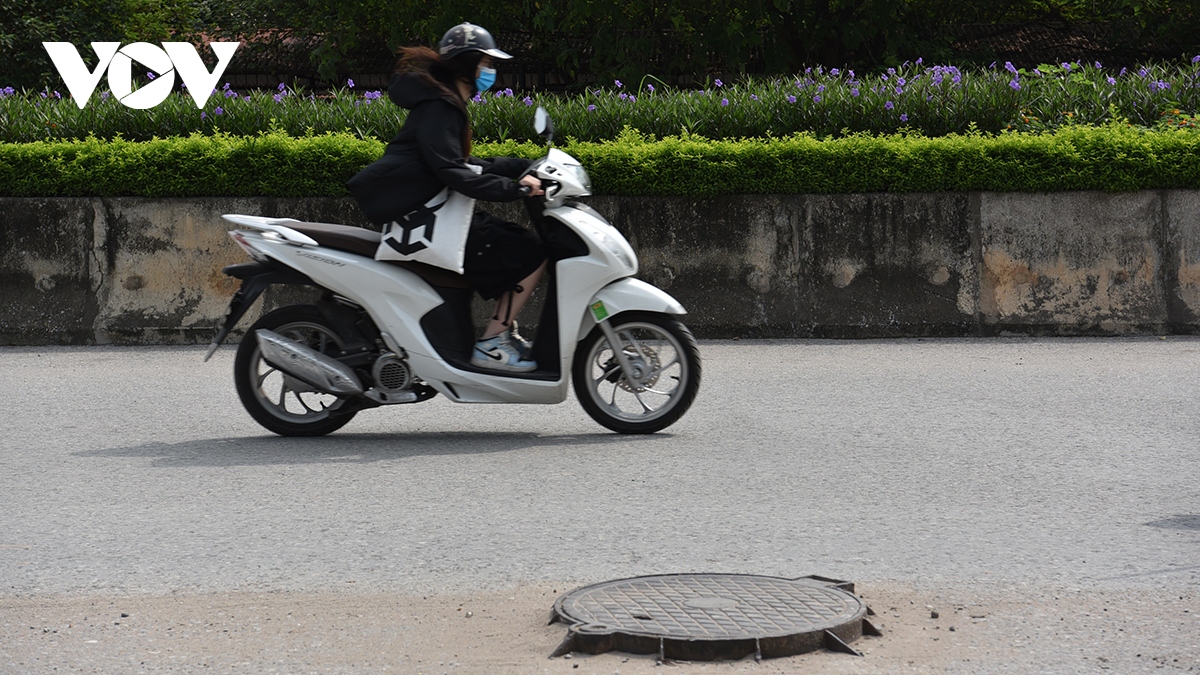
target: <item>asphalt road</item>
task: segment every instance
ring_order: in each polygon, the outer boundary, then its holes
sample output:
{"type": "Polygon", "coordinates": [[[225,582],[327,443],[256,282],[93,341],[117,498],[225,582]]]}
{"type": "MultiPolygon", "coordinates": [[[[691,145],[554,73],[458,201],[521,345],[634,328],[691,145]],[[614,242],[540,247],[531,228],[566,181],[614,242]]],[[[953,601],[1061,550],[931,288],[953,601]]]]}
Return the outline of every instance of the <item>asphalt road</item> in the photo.
{"type": "Polygon", "coordinates": [[[0,604],[7,598],[238,592],[332,592],[352,582],[359,592],[444,593],[555,583],[586,583],[634,575],[699,571],[795,576],[817,574],[856,581],[987,593],[1022,587],[1125,593],[1168,589],[1194,599],[1200,583],[1200,339],[1158,338],[703,342],[704,380],[695,406],[678,424],[652,437],[626,437],[607,432],[589,419],[573,398],[557,406],[462,406],[443,400],[364,412],[340,432],[321,439],[283,439],[260,429],[241,408],[232,385],[232,348],[203,363],[201,348],[3,348],[0,356],[0,604]]]}

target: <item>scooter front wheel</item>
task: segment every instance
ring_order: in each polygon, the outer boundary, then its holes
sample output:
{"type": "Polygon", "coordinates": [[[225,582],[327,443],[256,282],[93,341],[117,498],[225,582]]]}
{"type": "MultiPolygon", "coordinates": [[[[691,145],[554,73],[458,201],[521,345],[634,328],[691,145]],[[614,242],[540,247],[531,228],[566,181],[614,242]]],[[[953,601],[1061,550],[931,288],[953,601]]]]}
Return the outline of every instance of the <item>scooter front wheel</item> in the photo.
{"type": "Polygon", "coordinates": [[[613,347],[598,326],[577,346],[572,372],[575,391],[583,408],[598,423],[619,433],[654,433],[676,422],[688,409],[696,396],[700,383],[701,368],[698,346],[693,335],[683,323],[668,315],[642,312],[625,312],[609,319],[620,346],[613,347]],[[619,362],[615,348],[622,351],[633,372],[627,376],[619,362]]]}
{"type": "Polygon", "coordinates": [[[264,316],[251,326],[238,348],[235,360],[235,384],[239,397],[248,413],[264,428],[282,436],[322,436],[341,428],[355,416],[355,411],[338,412],[347,403],[344,399],[317,391],[309,385],[278,370],[264,360],[254,332],[265,328],[322,353],[336,355],[343,347],[343,340],[316,306],[294,305],[278,309],[264,316]]]}

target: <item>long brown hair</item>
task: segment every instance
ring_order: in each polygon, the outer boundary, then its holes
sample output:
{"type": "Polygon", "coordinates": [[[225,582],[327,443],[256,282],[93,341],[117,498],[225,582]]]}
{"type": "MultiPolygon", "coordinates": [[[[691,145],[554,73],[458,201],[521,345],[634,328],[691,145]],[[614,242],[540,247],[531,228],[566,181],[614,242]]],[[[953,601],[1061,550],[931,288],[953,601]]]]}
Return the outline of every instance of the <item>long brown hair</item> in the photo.
{"type": "Polygon", "coordinates": [[[470,118],[467,108],[457,89],[456,76],[453,67],[436,52],[428,47],[400,47],[400,57],[393,72],[401,74],[412,73],[426,84],[441,92],[463,112],[466,122],[461,140],[465,159],[470,156],[472,144],[472,134],[470,118]]]}

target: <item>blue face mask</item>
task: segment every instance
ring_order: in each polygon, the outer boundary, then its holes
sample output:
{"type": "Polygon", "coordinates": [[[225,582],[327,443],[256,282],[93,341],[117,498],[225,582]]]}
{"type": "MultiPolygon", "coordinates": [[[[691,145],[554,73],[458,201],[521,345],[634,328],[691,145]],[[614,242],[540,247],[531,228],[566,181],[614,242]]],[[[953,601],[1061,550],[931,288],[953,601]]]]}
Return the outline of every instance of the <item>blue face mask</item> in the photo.
{"type": "Polygon", "coordinates": [[[475,85],[478,92],[483,92],[488,90],[496,81],[496,70],[492,68],[485,68],[480,69],[480,74],[475,81],[475,85]]]}

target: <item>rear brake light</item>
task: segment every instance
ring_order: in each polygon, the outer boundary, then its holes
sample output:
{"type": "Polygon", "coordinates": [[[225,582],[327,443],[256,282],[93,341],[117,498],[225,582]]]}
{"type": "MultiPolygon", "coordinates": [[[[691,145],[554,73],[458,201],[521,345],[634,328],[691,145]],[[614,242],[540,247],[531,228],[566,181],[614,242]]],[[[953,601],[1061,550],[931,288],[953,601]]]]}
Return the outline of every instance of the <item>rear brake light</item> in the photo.
{"type": "Polygon", "coordinates": [[[255,261],[262,262],[266,260],[266,256],[254,248],[245,237],[241,231],[230,231],[229,233],[232,239],[255,261]]]}

